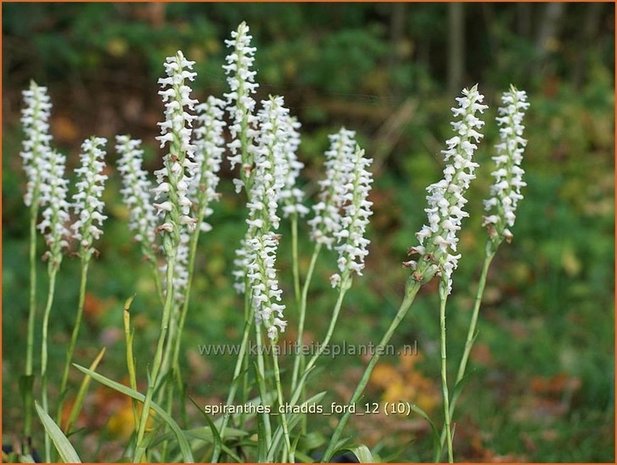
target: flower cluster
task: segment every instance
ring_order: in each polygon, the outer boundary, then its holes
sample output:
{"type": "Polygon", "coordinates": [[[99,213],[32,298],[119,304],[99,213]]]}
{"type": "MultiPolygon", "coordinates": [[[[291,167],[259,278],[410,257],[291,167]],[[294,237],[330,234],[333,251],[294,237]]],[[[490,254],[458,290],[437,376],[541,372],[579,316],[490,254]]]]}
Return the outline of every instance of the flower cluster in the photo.
{"type": "Polygon", "coordinates": [[[120,191],[124,202],[130,212],[129,228],[135,233],[135,239],[140,242],[148,253],[154,251],[156,238],[155,231],[157,222],[151,197],[152,184],[148,178],[147,173],[142,167],[143,159],[143,152],[140,140],[132,139],[127,135],[116,136],[116,149],[120,156],[118,163],[118,170],[122,176],[123,187],[120,191]]]}
{"type": "Polygon", "coordinates": [[[285,306],[280,303],[282,296],[282,291],[278,286],[278,281],[276,275],[275,263],[279,237],[276,233],[270,231],[247,240],[247,245],[250,251],[247,277],[251,285],[251,296],[257,324],[264,324],[269,338],[273,340],[277,340],[279,332],[285,332],[286,324],[283,313],[285,306]]]}
{"type": "Polygon", "coordinates": [[[316,216],[308,222],[311,227],[311,237],[317,243],[326,245],[330,249],[334,245],[336,238],[335,234],[343,229],[343,207],[348,201],[348,191],[347,187],[350,182],[354,165],[356,144],[354,131],[341,128],[337,134],[330,135],[330,149],[325,152],[326,160],[325,164],[326,174],[325,179],[319,181],[320,189],[319,202],[312,207],[316,216]]]}
{"type": "Polygon", "coordinates": [[[372,174],[367,168],[371,165],[372,159],[364,157],[364,150],[356,147],[350,179],[344,186],[346,192],[344,199],[346,203],[343,208],[344,214],[341,220],[341,228],[333,234],[337,240],[335,248],[339,256],[337,264],[341,274],[333,274],[330,280],[333,287],[340,285],[342,278],[352,272],[361,275],[364,267],[364,261],[368,253],[367,247],[371,243],[365,236],[366,228],[369,222],[369,218],[372,214],[372,202],[368,200],[372,181],[372,174]]]}
{"type": "Polygon", "coordinates": [[[195,153],[196,173],[190,187],[190,197],[197,207],[196,218],[201,222],[200,227],[203,232],[209,231],[212,227],[202,220],[212,213],[208,203],[218,198],[217,189],[219,181],[218,173],[220,170],[224,148],[223,130],[225,126],[223,119],[223,113],[224,101],[211,96],[205,102],[196,107],[197,114],[196,125],[194,130],[195,142],[195,153]]]}
{"type": "Polygon", "coordinates": [[[81,166],[74,171],[78,177],[76,187],[77,191],[73,196],[73,208],[77,218],[71,227],[73,231],[73,235],[80,243],[81,252],[88,255],[92,253],[92,243],[100,237],[102,233],[101,227],[103,222],[107,217],[102,214],[104,204],[102,200],[102,196],[107,175],[103,174],[105,167],[104,158],[106,153],[100,148],[108,142],[103,138],[93,137],[83,142],[80,155],[81,166]]]}
{"type": "Polygon", "coordinates": [[[46,160],[44,181],[40,187],[40,199],[43,210],[42,215],[43,219],[38,227],[45,237],[48,248],[45,256],[53,266],[59,266],[62,259],[62,250],[68,247],[68,240],[70,232],[66,226],[69,219],[69,204],[66,199],[68,191],[68,182],[64,177],[65,171],[66,157],[53,149],[46,160]]]}
{"type": "Polygon", "coordinates": [[[260,130],[256,137],[255,166],[251,176],[251,185],[248,204],[247,233],[237,253],[236,268],[235,275],[237,279],[236,288],[243,293],[245,277],[250,286],[253,306],[257,322],[262,322],[266,328],[270,338],[275,339],[285,328],[283,313],[284,306],[279,303],[281,295],[274,267],[279,236],[273,231],[278,229],[280,222],[278,210],[286,183],[286,176],[290,168],[286,152],[294,136],[288,109],[284,107],[283,97],[271,97],[268,101],[264,101],[257,116],[260,130]]]}
{"type": "MultiPolygon", "coordinates": [[[[186,296],[186,291],[189,281],[189,267],[190,244],[191,236],[188,232],[184,231],[180,235],[180,240],[176,252],[174,264],[173,286],[174,298],[178,303],[182,303],[186,296]]],[[[161,266],[161,271],[164,277],[168,269],[166,265],[161,266]]],[[[162,284],[166,285],[165,279],[162,284]]]]}
{"type": "Polygon", "coordinates": [[[277,213],[282,191],[285,186],[286,174],[289,170],[287,157],[285,151],[291,136],[289,123],[289,111],[284,106],[284,101],[282,97],[271,97],[269,100],[262,102],[262,107],[258,113],[259,132],[256,138],[255,164],[248,206],[249,210],[249,217],[247,221],[249,227],[260,229],[278,229],[280,220],[277,213]]]}
{"type": "Polygon", "coordinates": [[[260,130],[256,137],[255,160],[255,167],[251,174],[251,188],[248,194],[248,230],[236,254],[234,275],[236,279],[235,287],[242,294],[245,290],[245,279],[248,267],[254,254],[249,243],[250,239],[265,231],[278,229],[280,221],[277,212],[281,196],[281,192],[285,185],[285,174],[288,170],[285,149],[290,138],[289,127],[286,123],[289,117],[289,112],[284,106],[283,97],[271,97],[270,100],[262,102],[262,106],[257,116],[260,130]]]}
{"type": "Polygon", "coordinates": [[[165,233],[164,246],[166,254],[171,254],[180,241],[180,235],[185,228],[192,229],[197,221],[191,216],[191,201],[188,196],[192,175],[196,166],[193,160],[195,147],[191,143],[191,125],[196,116],[189,114],[186,110],[193,110],[196,100],[190,98],[191,89],[185,82],[194,80],[196,73],[191,72],[194,62],[186,60],[182,52],[178,51],[176,55],[166,59],[165,68],[167,77],[158,79],[162,89],[159,93],[165,105],[165,122],[159,123],[162,135],[157,137],[162,147],[169,143],[169,151],[164,158],[164,167],[156,171],[157,185],[153,190],[155,200],[162,198],[161,202],[153,204],[159,214],[163,215],[163,221],[158,230],[165,233]]]}
{"type": "Polygon", "coordinates": [[[226,64],[222,67],[227,75],[227,80],[230,87],[230,92],[225,94],[226,101],[232,118],[232,123],[229,128],[233,140],[228,146],[232,154],[229,158],[232,169],[237,164],[242,164],[241,179],[234,180],[237,192],[241,190],[252,167],[254,153],[253,140],[257,135],[256,125],[258,120],[254,114],[256,103],[252,96],[256,91],[258,85],[255,81],[256,72],[252,69],[256,48],[250,46],[252,37],[249,33],[249,27],[243,21],[236,31],[232,31],[231,39],[224,42],[233,50],[226,58],[226,64]]]}
{"type": "Polygon", "coordinates": [[[301,125],[296,118],[290,116],[284,122],[287,127],[286,131],[288,135],[286,146],[284,149],[284,155],[287,159],[285,165],[287,169],[285,175],[284,184],[280,195],[281,199],[283,216],[288,217],[294,214],[302,216],[307,214],[310,210],[302,203],[304,195],[301,189],[297,187],[297,180],[304,164],[297,159],[297,151],[300,144],[300,138],[299,129],[301,125]]]}
{"type": "MultiPolygon", "coordinates": [[[[210,96],[205,103],[196,106],[196,127],[193,132],[195,139],[194,143],[195,147],[194,159],[195,165],[194,174],[191,179],[188,195],[193,205],[195,219],[200,223],[200,231],[205,232],[209,231],[212,227],[203,220],[212,213],[210,202],[215,200],[219,197],[216,191],[219,181],[218,173],[221,165],[224,143],[222,132],[225,124],[222,120],[223,112],[220,108],[225,104],[220,100],[210,96]]],[[[180,234],[180,240],[177,248],[174,265],[174,297],[180,304],[186,297],[186,290],[189,283],[189,265],[191,234],[184,229],[180,234]]],[[[162,266],[162,271],[166,274],[166,266],[162,266]]]]}
{"type": "Polygon", "coordinates": [[[417,279],[421,280],[436,273],[440,274],[444,292],[450,294],[452,285],[452,273],[457,266],[460,256],[457,252],[458,239],[457,234],[461,227],[463,217],[470,216],[462,209],[467,202],[464,196],[471,182],[475,177],[475,170],[478,164],[472,160],[477,144],[483,136],[479,131],[485,123],[475,115],[483,112],[488,107],[482,104],[483,95],[478,92],[477,85],[469,89],[464,89],[462,97],[456,98],[459,106],[451,109],[455,118],[460,116],[460,120],[452,123],[456,135],[446,142],[447,150],[442,151],[446,164],[443,173],[443,179],[427,188],[427,200],[428,206],[425,210],[428,218],[428,224],[423,226],[417,234],[417,238],[420,244],[409,251],[418,254],[424,259],[421,268],[419,263],[413,260],[403,263],[417,272],[417,279]]]}
{"type": "Polygon", "coordinates": [[[509,242],[513,236],[509,228],[513,227],[516,218],[515,214],[518,202],[522,199],[521,190],[526,184],[522,179],[524,172],[520,165],[527,142],[522,136],[524,129],[523,120],[525,112],[529,106],[526,93],[511,87],[509,91],[502,94],[502,105],[498,110],[497,122],[499,126],[500,143],[496,145],[497,155],[492,158],[495,162],[497,169],[491,173],[495,180],[490,191],[490,198],[484,201],[485,210],[489,214],[484,217],[484,225],[488,225],[491,237],[499,242],[505,238],[509,242]]]}
{"type": "Polygon", "coordinates": [[[46,87],[39,86],[32,80],[29,89],[23,91],[23,95],[25,106],[22,111],[21,121],[24,129],[25,135],[21,154],[27,178],[27,188],[24,198],[25,206],[30,206],[33,201],[37,202],[41,186],[47,170],[51,151],[50,145],[51,139],[49,132],[49,119],[52,106],[47,91],[46,87]]]}

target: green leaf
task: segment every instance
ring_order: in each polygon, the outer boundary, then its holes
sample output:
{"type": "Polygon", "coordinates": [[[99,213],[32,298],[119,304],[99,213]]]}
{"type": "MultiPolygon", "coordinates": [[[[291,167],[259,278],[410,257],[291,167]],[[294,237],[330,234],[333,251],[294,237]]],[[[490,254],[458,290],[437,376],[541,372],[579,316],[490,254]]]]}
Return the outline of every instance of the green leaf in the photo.
{"type": "MultiPolygon", "coordinates": [[[[274,453],[278,450],[281,441],[283,437],[283,433],[282,426],[279,425],[275,431],[271,445],[268,452],[267,461],[272,462],[274,457],[274,453]]],[[[290,431],[299,423],[305,414],[301,413],[297,413],[288,415],[288,427],[290,431]]],[[[326,391],[322,391],[302,403],[297,405],[301,406],[305,405],[316,404],[320,402],[326,394],[326,391]]]]}
{"type": "Polygon", "coordinates": [[[213,443],[219,446],[220,448],[237,462],[242,462],[239,457],[224,444],[220,435],[217,427],[208,414],[189,396],[189,398],[196,408],[201,412],[209,426],[211,432],[213,436],[213,443]]]}
{"type": "Polygon", "coordinates": [[[301,450],[305,450],[310,451],[318,448],[326,443],[326,438],[322,433],[316,432],[312,432],[307,434],[300,436],[299,447],[301,450]]]}
{"type": "Polygon", "coordinates": [[[313,458],[298,450],[295,451],[295,456],[296,460],[300,460],[301,462],[308,463],[313,463],[314,461],[314,459],[313,458]]]}
{"type": "Polygon", "coordinates": [[[47,433],[50,437],[63,462],[68,463],[82,463],[74,448],[66,437],[50,416],[42,409],[35,400],[35,408],[47,433]]]}
{"type": "Polygon", "coordinates": [[[348,448],[342,450],[346,450],[354,454],[360,463],[376,463],[370,451],[367,446],[363,445],[359,445],[357,446],[348,448]]]}
{"type": "Polygon", "coordinates": [[[265,433],[264,429],[263,422],[260,417],[257,422],[257,460],[260,464],[266,462],[267,453],[267,449],[265,439],[265,433]]]}
{"type": "Polygon", "coordinates": [[[432,431],[434,447],[437,452],[436,453],[440,458],[441,454],[441,448],[440,444],[441,444],[440,434],[438,430],[426,412],[415,404],[411,404],[411,410],[419,415],[428,422],[430,426],[432,431]]]}
{"type": "Polygon", "coordinates": [[[34,375],[22,375],[19,379],[19,389],[23,400],[24,398],[24,403],[27,403],[27,399],[32,399],[32,394],[34,379],[34,375]]]}
{"type": "MultiPolygon", "coordinates": [[[[166,411],[152,401],[151,407],[171,429],[175,434],[185,463],[193,463],[194,461],[190,447],[186,438],[177,423],[168,415],[166,411]]],[[[124,385],[109,379],[102,375],[74,363],[75,367],[84,373],[89,375],[97,381],[117,391],[143,403],[145,399],[144,395],[124,385]]]]}
{"type": "Polygon", "coordinates": [[[137,390],[136,374],[134,357],[133,352],[133,342],[134,332],[131,328],[130,319],[130,308],[135,297],[134,295],[125,301],[123,315],[123,322],[125,338],[127,367],[129,374],[130,385],[132,389],[137,390]]]}
{"type": "MultiPolygon", "coordinates": [[[[204,426],[186,430],[184,430],[184,434],[188,437],[201,440],[205,442],[212,443],[214,438],[211,429],[204,426]]],[[[238,429],[227,427],[225,430],[226,439],[236,439],[247,436],[249,434],[246,432],[238,429]]]]}
{"type": "MultiPolygon", "coordinates": [[[[71,428],[74,423],[75,422],[84,402],[85,395],[89,386],[91,379],[90,375],[86,375],[83,379],[77,394],[76,399],[71,409],[68,421],[67,421],[65,429],[67,434],[71,435],[71,428]]],[[[106,348],[102,348],[101,350],[90,366],[89,370],[95,371],[97,367],[105,353],[106,348]]]]}

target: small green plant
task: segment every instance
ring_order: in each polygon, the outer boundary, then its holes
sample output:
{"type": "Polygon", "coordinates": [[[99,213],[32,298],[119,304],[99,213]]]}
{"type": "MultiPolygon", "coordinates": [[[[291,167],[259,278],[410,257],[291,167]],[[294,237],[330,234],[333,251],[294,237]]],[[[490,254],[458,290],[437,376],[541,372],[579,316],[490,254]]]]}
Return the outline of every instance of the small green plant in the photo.
{"type": "MultiPolygon", "coordinates": [[[[345,297],[361,277],[369,251],[367,229],[373,210],[371,160],[357,142],[353,131],[343,128],[331,135],[316,203],[309,209],[298,181],[303,165],[297,156],[301,126],[279,95],[255,102],[258,85],[253,65],[255,52],[247,24],[242,23],[227,42],[230,51],[224,67],[230,89],[223,100],[210,95],[202,104],[192,97],[193,65],[180,50],[165,61],[160,93],[165,109],[158,139],[165,155],[153,181],[143,166],[142,142],[127,135],[116,136],[117,169],[122,179],[122,198],[130,213],[129,225],[149,265],[160,302],[160,324],[153,358],[136,360],[129,297],[123,315],[129,387],[96,372],[103,350],[88,369],[72,362],[83,314],[88,272],[105,217],[103,207],[105,139],[94,137],[84,142],[72,206],[67,203],[68,180],[64,178],[65,157],[52,149],[47,123],[51,106],[44,88],[33,83],[25,95],[23,123],[26,135],[22,156],[29,181],[25,201],[31,214],[31,287],[24,389],[26,418],[21,457],[30,458],[33,408],[33,322],[36,317],[35,272],[36,230],[39,208],[44,209],[39,229],[46,235],[49,291],[44,311],[41,350],[41,403],[35,408],[45,430],[45,461],[53,460],[52,442],[61,459],[79,459],[69,440],[91,379],[131,398],[135,429],[126,447],[125,458],[133,461],[192,462],[196,456],[213,462],[246,460],[274,462],[330,461],[343,451],[351,451],[361,462],[375,459],[367,447],[342,438],[352,411],[342,413],[329,439],[318,442],[325,448],[319,458],[312,447],[303,447],[312,432],[305,406],[319,404],[325,393],[311,394],[310,379],[331,341],[345,308],[345,297]],[[201,405],[204,421],[196,425],[177,413],[186,411],[188,401],[180,361],[200,236],[217,226],[206,223],[218,198],[219,173],[225,152],[232,168],[239,167],[234,186],[246,197],[247,213],[244,236],[236,252],[234,267],[235,287],[244,299],[242,337],[225,405],[244,407],[238,413],[226,407],[216,419],[201,405]],[[55,423],[50,415],[47,380],[49,366],[47,345],[56,278],[64,253],[73,243],[81,264],[79,299],[61,380],[55,423]],[[336,253],[336,269],[328,280],[337,295],[325,333],[312,355],[296,349],[289,372],[282,371],[279,338],[294,317],[297,324],[297,349],[303,346],[311,286],[316,265],[324,248],[336,253]],[[280,230],[282,216],[290,223],[293,297],[284,296],[276,266],[279,245],[288,235],[280,230]],[[66,425],[61,420],[72,366],[85,375],[66,425]],[[314,245],[306,273],[301,269],[299,243],[302,220],[311,215],[306,224],[314,245]],[[139,392],[136,366],[148,366],[145,393],[139,392]],[[258,349],[254,355],[247,348],[252,340],[258,349]],[[76,218],[69,229],[70,212],[76,218]]],[[[528,106],[525,93],[512,88],[503,94],[498,119],[500,142],[496,147],[494,181],[486,206],[487,245],[466,342],[453,388],[448,381],[447,306],[460,256],[458,244],[465,217],[466,193],[477,173],[474,155],[483,136],[484,98],[477,85],[463,91],[452,111],[454,135],[445,142],[443,178],[427,188],[426,223],[416,235],[417,244],[409,249],[409,259],[402,264],[410,271],[400,307],[374,352],[347,404],[357,405],[383,352],[411,308],[422,285],[437,278],[439,293],[440,365],[443,405],[443,429],[415,404],[412,411],[430,423],[435,435],[435,459],[455,460],[453,419],[476,330],[488,269],[501,242],[511,240],[516,208],[522,196],[523,115],[528,106]]]]}

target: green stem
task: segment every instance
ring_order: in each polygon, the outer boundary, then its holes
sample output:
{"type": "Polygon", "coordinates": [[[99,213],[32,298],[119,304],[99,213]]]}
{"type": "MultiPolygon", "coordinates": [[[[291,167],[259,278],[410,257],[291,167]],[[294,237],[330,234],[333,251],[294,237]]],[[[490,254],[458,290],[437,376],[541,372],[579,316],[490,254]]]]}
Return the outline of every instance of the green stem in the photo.
{"type": "Polygon", "coordinates": [[[58,421],[60,422],[62,414],[62,409],[64,402],[68,381],[68,377],[77,341],[83,315],[87,282],[87,276],[89,264],[89,256],[84,256],[81,261],[81,272],[79,297],[76,317],[72,332],[71,338],[67,352],[67,355],[62,377],[60,387],[60,394],[61,398],[58,409],[58,421]]]}
{"type": "Polygon", "coordinates": [[[172,369],[177,380],[181,377],[179,359],[181,346],[182,334],[185,326],[186,318],[188,313],[190,296],[194,272],[196,254],[200,233],[199,227],[198,226],[191,236],[190,251],[188,266],[188,279],[183,302],[179,318],[178,329],[174,343],[172,358],[172,369]]]}
{"type": "Polygon", "coordinates": [[[161,277],[159,271],[158,264],[154,255],[148,258],[149,263],[150,263],[153,275],[153,279],[155,284],[155,288],[160,301],[164,305],[164,293],[162,288],[161,277]]]}
{"type": "Polygon", "coordinates": [[[291,217],[292,245],[292,269],[294,289],[294,294],[296,302],[296,308],[300,309],[300,298],[301,300],[300,289],[299,262],[298,257],[298,217],[297,213],[293,213],[291,217]]]}
{"type": "MultiPolygon", "coordinates": [[[[284,409],[285,407],[283,393],[281,383],[277,349],[275,342],[271,339],[271,345],[274,368],[275,380],[277,392],[279,409],[284,409]]],[[[287,414],[283,411],[279,411],[285,440],[286,452],[286,456],[288,456],[290,462],[294,464],[295,459],[291,444],[288,427],[287,418],[287,414]]],[[[284,462],[287,457],[284,457],[284,462]]]]}
{"type": "MultiPolygon", "coordinates": [[[[297,334],[297,349],[299,349],[303,343],[303,336],[307,303],[308,292],[316,264],[322,245],[318,242],[315,246],[314,250],[307,273],[306,279],[303,286],[299,310],[299,318],[297,334]]],[[[302,351],[298,351],[294,359],[294,363],[292,379],[292,392],[294,391],[297,385],[301,362],[302,364],[304,357],[302,351]]]]}
{"type": "Polygon", "coordinates": [[[448,453],[448,459],[449,463],[453,463],[453,456],[452,443],[449,396],[447,381],[447,363],[446,340],[446,313],[447,293],[445,289],[443,289],[444,285],[440,283],[440,342],[441,364],[441,376],[442,386],[443,404],[445,423],[446,441],[448,453]]]}
{"type": "Polygon", "coordinates": [[[34,325],[36,317],[36,287],[37,283],[36,262],[36,252],[37,248],[36,239],[36,227],[38,215],[38,206],[39,204],[38,195],[35,195],[30,206],[30,239],[29,250],[30,284],[29,309],[27,327],[27,346],[25,372],[25,381],[26,385],[24,395],[24,435],[22,447],[25,455],[31,453],[32,429],[33,395],[33,361],[34,339],[34,325]]]}
{"type": "MultiPolygon", "coordinates": [[[[331,319],[325,336],[318,350],[311,358],[304,369],[303,374],[309,372],[314,366],[319,358],[323,353],[330,342],[338,319],[344,298],[351,285],[351,279],[348,274],[343,277],[338,297],[332,313],[331,319]]],[[[304,381],[298,387],[303,390],[304,387],[304,381]]],[[[296,398],[295,402],[297,402],[296,398]]]]}
{"type": "Polygon", "coordinates": [[[165,397],[168,386],[169,376],[171,365],[172,350],[178,329],[177,315],[179,312],[177,304],[175,300],[173,306],[171,313],[168,330],[163,351],[163,355],[159,377],[161,384],[156,386],[158,392],[157,399],[160,403],[165,397]]]}
{"type": "MultiPolygon", "coordinates": [[[[169,416],[173,416],[172,408],[173,409],[174,380],[169,378],[174,375],[174,371],[171,366],[172,348],[178,332],[178,324],[177,319],[178,307],[174,302],[165,344],[159,377],[160,381],[154,386],[157,393],[157,402],[164,407],[169,416]]],[[[162,449],[161,456],[161,462],[167,462],[168,441],[164,440],[162,449]]]]}
{"type": "MultiPolygon", "coordinates": [[[[134,298],[133,296],[125,302],[123,314],[123,321],[126,349],[125,348],[126,355],[127,369],[129,376],[129,381],[131,389],[137,391],[137,386],[135,366],[135,361],[133,351],[133,337],[134,333],[131,328],[130,319],[130,307],[134,298]]],[[[136,425],[138,421],[137,400],[132,398],[133,420],[136,425]]]]}
{"type": "MultiPolygon", "coordinates": [[[[42,401],[42,408],[47,413],[49,412],[48,405],[47,378],[48,352],[48,333],[49,319],[54,300],[56,277],[59,266],[50,264],[48,269],[49,279],[49,284],[47,300],[44,312],[42,331],[41,354],[41,379],[42,401]]],[[[45,458],[46,462],[50,462],[51,458],[51,444],[49,435],[45,431],[45,458]]]]}
{"type": "MultiPolygon", "coordinates": [[[[183,332],[188,312],[191,288],[194,272],[196,254],[200,233],[199,227],[197,227],[191,236],[189,253],[188,270],[188,278],[183,300],[178,319],[177,326],[173,326],[168,339],[165,352],[163,374],[171,367],[172,383],[162,387],[161,392],[161,397],[167,390],[167,402],[166,409],[168,414],[172,415],[174,393],[176,384],[181,385],[181,372],[179,359],[183,332]]],[[[165,461],[168,444],[165,440],[162,458],[165,461]]],[[[198,220],[197,224],[201,224],[203,220],[203,214],[198,220]]],[[[203,206],[200,211],[204,210],[203,206]]]]}
{"type": "MultiPolygon", "coordinates": [[[[351,286],[351,279],[347,273],[342,279],[338,298],[333,310],[329,326],[327,330],[326,335],[320,345],[318,350],[309,360],[306,366],[302,371],[302,375],[299,380],[299,384],[292,391],[291,398],[288,405],[292,407],[296,405],[304,392],[306,380],[305,376],[315,365],[320,356],[323,354],[331,339],[335,328],[345,295],[351,286]]],[[[272,448],[267,460],[271,462],[274,458],[274,452],[280,440],[280,430],[277,430],[273,441],[274,447],[272,448]]]]}
{"type": "MultiPolygon", "coordinates": [[[[358,402],[369,380],[373,370],[396,329],[404,318],[412,304],[422,284],[410,278],[407,283],[404,299],[397,313],[373,354],[365,371],[350,400],[349,404],[352,405],[358,402]]],[[[332,436],[322,461],[326,462],[330,460],[335,452],[342,433],[350,417],[350,413],[346,412],[339,422],[332,436]]]]}
{"type": "MultiPolygon", "coordinates": [[[[256,330],[257,352],[258,385],[260,394],[261,402],[262,405],[266,405],[266,401],[268,398],[265,380],[265,371],[264,354],[261,330],[261,323],[255,325],[256,330]]],[[[265,445],[267,451],[270,447],[272,436],[269,413],[264,413],[262,416],[264,423],[264,430],[266,438],[265,445]]]]}
{"type": "MultiPolygon", "coordinates": [[[[166,391],[166,406],[165,408],[167,413],[173,418],[173,395],[174,397],[173,381],[166,391]]],[[[162,463],[168,462],[167,457],[169,450],[169,441],[165,440],[162,445],[161,458],[162,463]]]]}
{"type": "MultiPolygon", "coordinates": [[[[229,390],[226,405],[232,405],[234,401],[238,383],[238,378],[243,367],[250,333],[252,326],[253,319],[249,318],[245,323],[245,326],[240,349],[234,370],[233,380],[229,390]]],[[[226,411],[223,418],[219,433],[222,443],[224,440],[225,430],[230,417],[230,413],[226,411]]],[[[220,457],[221,451],[220,443],[216,442],[214,451],[211,462],[213,463],[217,463],[220,457]]]]}
{"type": "MultiPolygon", "coordinates": [[[[469,357],[474,343],[480,307],[487,279],[488,270],[495,254],[487,254],[485,257],[480,278],[479,280],[477,292],[475,297],[474,306],[466,341],[464,352],[459,365],[456,381],[457,385],[464,377],[469,357]]],[[[455,393],[452,400],[452,412],[458,395],[455,393]]]]}
{"type": "MultiPolygon", "coordinates": [[[[247,324],[248,325],[252,326],[254,319],[254,315],[251,300],[251,294],[249,286],[248,278],[245,277],[244,309],[245,329],[247,324]]],[[[249,383],[249,358],[245,352],[242,362],[242,369],[244,373],[242,387],[242,403],[246,403],[248,400],[250,388],[249,383]]],[[[244,428],[246,417],[242,414],[240,417],[240,423],[241,429],[244,428]]]]}
{"type": "Polygon", "coordinates": [[[159,373],[162,362],[164,345],[167,334],[174,301],[173,294],[173,278],[175,263],[175,255],[170,254],[167,266],[166,281],[166,296],[159,337],[146,394],[143,405],[138,428],[136,446],[133,461],[135,463],[142,461],[145,453],[145,449],[143,442],[149,416],[150,407],[155,388],[158,384],[159,373]]]}
{"type": "MultiPolygon", "coordinates": [[[[464,378],[470,354],[475,341],[478,318],[482,299],[487,279],[488,270],[496,252],[487,248],[486,251],[481,273],[475,298],[473,310],[468,330],[464,351],[459,364],[455,385],[455,389],[450,402],[450,418],[453,418],[454,411],[461,392],[460,384],[464,378]]],[[[445,429],[442,433],[440,441],[440,450],[445,444],[446,436],[445,429]]],[[[437,457],[438,460],[442,457],[437,457]]]]}

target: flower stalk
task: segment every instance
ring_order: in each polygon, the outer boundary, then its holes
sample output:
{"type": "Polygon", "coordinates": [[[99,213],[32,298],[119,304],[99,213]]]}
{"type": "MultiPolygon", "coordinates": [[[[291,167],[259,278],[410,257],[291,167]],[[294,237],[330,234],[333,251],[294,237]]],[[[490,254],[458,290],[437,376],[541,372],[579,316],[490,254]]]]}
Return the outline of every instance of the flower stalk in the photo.
{"type": "Polygon", "coordinates": [[[191,143],[191,124],[195,117],[186,111],[194,109],[196,101],[190,98],[191,89],[186,83],[194,80],[196,73],[191,71],[194,63],[186,59],[180,50],[175,56],[166,58],[165,69],[167,77],[158,79],[162,89],[159,92],[165,104],[165,121],[159,124],[161,128],[161,135],[157,138],[163,147],[169,143],[169,150],[164,159],[164,167],[155,173],[157,177],[157,186],[153,191],[156,199],[161,199],[160,203],[153,203],[157,213],[162,216],[162,222],[156,229],[162,235],[163,251],[167,259],[165,287],[165,302],[162,314],[160,331],[149,379],[148,386],[137,430],[136,448],[133,457],[134,462],[140,462],[145,456],[144,439],[154,392],[161,382],[161,371],[166,343],[173,309],[175,304],[174,293],[174,275],[178,250],[182,236],[195,229],[196,221],[191,215],[191,201],[189,197],[189,188],[196,165],[193,160],[195,147],[191,143]]]}
{"type": "MultiPolygon", "coordinates": [[[[302,291],[297,332],[297,347],[301,346],[303,342],[308,292],[317,260],[324,244],[330,250],[336,241],[334,234],[343,227],[342,210],[346,202],[347,188],[355,145],[355,132],[341,128],[338,133],[330,135],[330,148],[325,152],[326,162],[326,177],[319,182],[320,187],[319,202],[313,206],[314,216],[308,223],[311,228],[311,237],[315,245],[302,291]]],[[[306,372],[304,355],[301,350],[295,357],[292,378],[291,391],[295,392],[301,371],[306,372]]]]}
{"type": "MultiPolygon", "coordinates": [[[[412,278],[408,279],[404,298],[396,314],[389,327],[376,348],[353,394],[349,401],[350,405],[356,404],[362,395],[373,371],[379,360],[382,353],[385,353],[385,348],[391,339],[394,333],[406,315],[409,309],[413,303],[422,283],[412,278]]],[[[329,462],[335,453],[342,434],[349,420],[351,413],[345,412],[339,421],[331,437],[323,457],[322,462],[329,462]]]]}
{"type": "MultiPolygon", "coordinates": [[[[499,142],[495,147],[497,154],[492,158],[496,169],[492,173],[494,182],[490,190],[490,196],[484,203],[487,214],[484,218],[484,224],[487,228],[488,236],[485,248],[485,253],[464,349],[458,368],[455,387],[462,382],[477,333],[477,326],[482,299],[490,266],[500,244],[504,241],[511,242],[513,235],[510,229],[514,226],[518,203],[523,197],[520,190],[527,184],[522,180],[524,173],[521,164],[527,142],[522,136],[524,131],[523,120],[525,113],[529,106],[526,93],[511,86],[509,90],[502,94],[502,105],[498,109],[499,142]]],[[[452,419],[461,390],[456,389],[450,403],[449,415],[452,419]]],[[[443,433],[440,440],[441,448],[447,438],[443,433]]]]}
{"type": "MultiPolygon", "coordinates": [[[[41,184],[41,204],[44,208],[42,213],[43,219],[38,226],[45,238],[48,249],[43,257],[48,263],[47,267],[49,280],[48,291],[43,317],[42,328],[41,355],[41,404],[45,413],[49,413],[47,381],[48,357],[48,343],[49,321],[55,294],[56,277],[63,258],[63,252],[68,246],[67,238],[71,235],[66,226],[69,216],[69,205],[66,199],[68,182],[64,177],[66,158],[56,151],[50,151],[49,157],[46,164],[47,171],[45,177],[45,182],[41,184]]],[[[45,457],[48,462],[51,458],[51,446],[49,434],[45,433],[45,457]]]]}
{"type": "Polygon", "coordinates": [[[23,91],[24,106],[21,119],[25,137],[20,155],[22,159],[27,179],[27,188],[24,198],[24,203],[29,209],[30,217],[29,240],[29,305],[27,326],[26,359],[23,379],[24,421],[24,432],[22,447],[24,454],[31,454],[32,443],[33,386],[34,382],[33,365],[34,340],[37,300],[36,296],[37,280],[36,260],[37,256],[37,243],[36,230],[41,200],[41,185],[44,180],[46,165],[49,158],[51,137],[49,133],[49,119],[52,106],[46,88],[38,85],[32,80],[29,88],[23,91]]]}
{"type": "Polygon", "coordinates": [[[107,177],[103,172],[105,166],[104,159],[105,153],[101,148],[107,141],[102,138],[93,137],[83,142],[81,158],[82,165],[76,170],[79,179],[76,186],[77,190],[73,197],[73,208],[77,219],[71,227],[73,231],[73,236],[79,243],[80,271],[80,289],[77,310],[60,385],[61,400],[58,409],[58,419],[61,418],[63,404],[67,386],[69,371],[71,366],[83,315],[89,263],[95,251],[93,244],[94,240],[98,240],[102,234],[101,226],[106,217],[102,213],[104,204],[101,198],[107,177]]]}
{"type": "Polygon", "coordinates": [[[118,170],[121,174],[123,187],[120,191],[123,201],[130,213],[129,228],[134,234],[134,238],[139,244],[143,255],[152,269],[156,290],[162,304],[164,300],[161,278],[158,267],[157,253],[159,249],[156,238],[157,219],[152,201],[152,184],[143,166],[143,151],[141,147],[141,140],[133,139],[127,135],[118,135],[116,139],[116,150],[120,157],[118,161],[118,170]]]}

